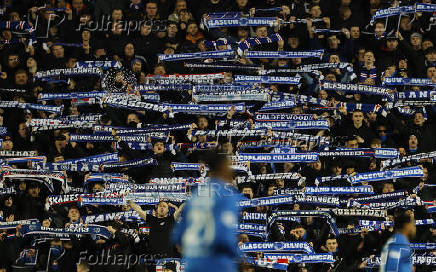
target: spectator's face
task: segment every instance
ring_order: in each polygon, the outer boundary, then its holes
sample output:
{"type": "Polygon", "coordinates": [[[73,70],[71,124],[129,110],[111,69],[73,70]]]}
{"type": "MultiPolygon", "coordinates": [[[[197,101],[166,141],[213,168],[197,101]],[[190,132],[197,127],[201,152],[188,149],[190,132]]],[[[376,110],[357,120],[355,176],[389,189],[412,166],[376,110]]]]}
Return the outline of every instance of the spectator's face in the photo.
{"type": "Polygon", "coordinates": [[[112,11],[112,20],[114,21],[118,21],[122,19],[123,15],[122,10],[120,9],[116,9],[112,11]]]}
{"type": "Polygon", "coordinates": [[[294,166],[294,164],[289,162],[285,163],[284,163],[283,167],[285,172],[290,172],[291,170],[294,166]]]}
{"type": "Polygon", "coordinates": [[[148,17],[155,17],[157,14],[158,8],[156,3],[147,3],[146,6],[146,13],[148,17]]]}
{"type": "Polygon", "coordinates": [[[247,39],[249,35],[249,32],[245,29],[238,29],[238,38],[241,39],[247,39]]]}
{"type": "Polygon", "coordinates": [[[409,138],[409,149],[417,149],[418,145],[418,140],[416,136],[415,135],[411,135],[409,138]]]}
{"type": "Polygon", "coordinates": [[[18,132],[19,136],[25,138],[27,135],[27,131],[26,124],[24,123],[20,123],[18,127],[18,132]]]}
{"type": "Polygon", "coordinates": [[[27,74],[25,73],[19,72],[21,73],[16,73],[15,78],[15,83],[18,85],[23,85],[27,84],[28,78],[27,74]]]}
{"type": "Polygon", "coordinates": [[[335,165],[332,169],[334,175],[340,175],[342,173],[342,169],[340,165],[335,165]]]}
{"type": "Polygon", "coordinates": [[[20,17],[18,12],[11,12],[9,16],[10,20],[15,22],[16,21],[20,21],[20,17]]]}
{"type": "Polygon", "coordinates": [[[36,62],[34,58],[28,58],[26,64],[27,68],[33,67],[36,66],[36,62]]]}
{"type": "Polygon", "coordinates": [[[319,18],[321,15],[321,10],[320,6],[316,5],[314,6],[310,9],[310,14],[312,17],[313,18],[319,18]]]}
{"type": "Polygon", "coordinates": [[[18,55],[9,55],[8,58],[8,66],[12,68],[16,68],[17,67],[19,63],[19,59],[18,55]]]}
{"type": "Polygon", "coordinates": [[[144,23],[141,27],[140,31],[142,36],[147,36],[151,33],[152,29],[150,25],[145,24],[144,23]]]}
{"type": "Polygon", "coordinates": [[[256,32],[256,36],[262,38],[263,38],[267,37],[268,33],[267,32],[267,28],[265,27],[257,27],[256,32]]]}
{"type": "Polygon", "coordinates": [[[80,216],[80,213],[78,209],[71,208],[73,209],[69,209],[68,213],[68,217],[70,220],[70,222],[74,222],[78,220],[79,220],[80,216]]]}
{"type": "Polygon", "coordinates": [[[170,37],[174,37],[178,31],[178,29],[176,24],[170,24],[167,29],[168,33],[169,38],[170,37]]]}
{"type": "Polygon", "coordinates": [[[274,190],[277,188],[274,186],[270,186],[268,187],[267,196],[271,196],[274,195],[274,190]]]}
{"type": "Polygon", "coordinates": [[[83,9],[84,6],[83,1],[84,0],[73,0],[72,3],[72,8],[76,10],[80,10],[83,9]]]}
{"type": "Polygon", "coordinates": [[[12,34],[10,30],[3,30],[2,32],[2,36],[4,40],[11,40],[12,38],[12,34]]]}
{"type": "Polygon", "coordinates": [[[133,44],[130,43],[126,45],[124,49],[124,52],[127,57],[133,57],[134,53],[134,48],[133,44]]]}
{"type": "Polygon", "coordinates": [[[401,69],[407,69],[407,61],[405,59],[401,59],[398,64],[398,68],[401,69]]]}
{"type": "Polygon", "coordinates": [[[237,5],[240,7],[245,7],[247,5],[248,1],[249,0],[236,0],[237,5]]]}
{"type": "Polygon", "coordinates": [[[340,59],[338,55],[334,54],[332,55],[330,55],[329,59],[329,63],[340,63],[340,59]]]}
{"type": "Polygon", "coordinates": [[[121,23],[114,23],[112,29],[112,34],[117,35],[121,35],[122,31],[123,33],[123,28],[121,23]]]}
{"type": "Polygon", "coordinates": [[[436,67],[431,67],[427,68],[427,78],[432,78],[436,76],[436,67]]]}
{"type": "Polygon", "coordinates": [[[425,121],[424,117],[422,113],[417,113],[414,115],[414,119],[413,121],[416,126],[423,126],[425,121]]]}
{"type": "Polygon", "coordinates": [[[327,99],[328,95],[326,91],[324,90],[319,90],[318,94],[318,98],[323,99],[327,99]]]}
{"type": "Polygon", "coordinates": [[[431,53],[427,53],[425,56],[427,60],[431,62],[435,62],[436,60],[436,52],[429,52],[431,53]]]}
{"type": "Polygon", "coordinates": [[[380,135],[378,136],[386,135],[387,129],[385,126],[378,126],[377,131],[377,133],[380,135]]]}
{"type": "Polygon", "coordinates": [[[429,40],[424,40],[426,41],[422,42],[422,50],[426,50],[431,47],[433,47],[433,42],[429,40]]]}
{"type": "Polygon", "coordinates": [[[386,44],[388,49],[392,51],[397,49],[398,43],[399,42],[395,39],[390,39],[388,40],[387,40],[386,44]]]}
{"type": "Polygon", "coordinates": [[[394,187],[392,183],[386,183],[383,185],[382,192],[383,193],[389,193],[394,192],[394,187]]]}
{"type": "Polygon", "coordinates": [[[158,66],[154,68],[154,74],[159,75],[165,75],[166,73],[165,68],[162,66],[158,66]]]}
{"type": "Polygon", "coordinates": [[[375,60],[374,55],[372,52],[366,52],[364,55],[364,61],[368,63],[374,63],[375,60]]]}
{"type": "Polygon", "coordinates": [[[9,139],[5,140],[3,140],[2,145],[2,149],[8,151],[12,150],[13,148],[13,142],[9,139]]]}
{"type": "Polygon", "coordinates": [[[422,41],[421,40],[419,37],[413,36],[415,37],[411,37],[410,40],[412,45],[415,46],[420,46],[422,41]]]}
{"type": "Polygon", "coordinates": [[[335,35],[328,37],[328,43],[330,48],[333,49],[337,49],[339,45],[340,41],[335,35]]]}
{"type": "Polygon", "coordinates": [[[191,17],[189,12],[185,9],[183,11],[182,9],[179,13],[179,17],[180,21],[185,22],[185,23],[190,20],[191,17]]]}
{"type": "Polygon", "coordinates": [[[200,117],[198,120],[198,128],[201,130],[203,130],[207,129],[208,125],[208,120],[204,117],[200,117]]]}
{"type": "Polygon", "coordinates": [[[375,30],[375,34],[379,37],[381,37],[385,31],[385,27],[383,23],[376,23],[375,30]]]}
{"type": "Polygon", "coordinates": [[[299,39],[296,37],[291,37],[289,38],[288,39],[288,43],[291,48],[294,49],[298,48],[299,44],[299,39]]]}
{"type": "Polygon", "coordinates": [[[129,114],[127,117],[127,124],[128,124],[132,122],[136,122],[134,123],[139,124],[140,122],[139,118],[136,114],[132,113],[133,114],[129,114]]]}
{"type": "Polygon", "coordinates": [[[34,197],[38,197],[40,192],[40,188],[38,187],[33,187],[35,188],[30,188],[29,187],[28,192],[30,196],[36,198],[34,197]]]}
{"type": "Polygon", "coordinates": [[[404,16],[401,18],[400,27],[403,31],[410,31],[412,26],[411,22],[410,24],[410,18],[408,17],[404,17],[404,16]]]}
{"type": "Polygon", "coordinates": [[[319,161],[312,163],[312,168],[318,171],[320,171],[322,167],[322,165],[320,161],[319,161]]]}
{"type": "Polygon", "coordinates": [[[336,82],[336,77],[333,73],[329,73],[325,76],[325,80],[328,81],[336,82]]]}
{"type": "Polygon", "coordinates": [[[165,151],[165,146],[163,142],[156,142],[153,146],[153,150],[154,154],[163,154],[165,151]]]}
{"type": "Polygon", "coordinates": [[[183,9],[187,9],[187,6],[186,1],[177,1],[175,8],[177,12],[183,9]]]}
{"type": "Polygon", "coordinates": [[[187,28],[187,33],[191,35],[192,36],[193,36],[197,35],[198,31],[198,29],[197,24],[191,23],[187,28]]]}
{"type": "Polygon", "coordinates": [[[300,239],[306,234],[306,230],[304,228],[300,227],[298,228],[297,228],[291,231],[291,233],[295,233],[296,237],[298,237],[300,239]]]}
{"type": "Polygon", "coordinates": [[[56,45],[52,47],[52,52],[54,57],[57,58],[63,58],[64,56],[64,50],[63,46],[57,45],[56,45]]]}
{"type": "Polygon", "coordinates": [[[233,154],[233,145],[231,143],[227,142],[225,143],[223,143],[222,146],[222,151],[227,154],[233,154]]]}
{"type": "Polygon", "coordinates": [[[66,140],[55,140],[55,145],[58,150],[60,150],[66,147],[66,140]]]}
{"type": "Polygon", "coordinates": [[[48,219],[44,219],[42,223],[43,228],[44,227],[48,227],[46,228],[50,227],[51,221],[48,219]]]}
{"type": "Polygon", "coordinates": [[[251,200],[253,197],[253,190],[250,188],[245,187],[245,188],[242,189],[242,194],[245,195],[247,195],[251,200]]]}
{"type": "Polygon", "coordinates": [[[10,197],[9,197],[4,201],[4,205],[7,207],[11,207],[13,203],[13,200],[11,195],[10,197]]]}
{"type": "Polygon", "coordinates": [[[347,8],[349,9],[345,9],[341,15],[342,15],[342,19],[344,20],[348,20],[351,16],[352,14],[351,9],[347,8]]]}
{"type": "Polygon", "coordinates": [[[360,38],[360,30],[358,26],[354,26],[350,28],[350,32],[351,36],[353,39],[357,39],[360,38]]]}
{"type": "Polygon", "coordinates": [[[93,186],[92,191],[95,192],[100,192],[104,190],[104,189],[103,185],[99,183],[95,183],[93,186]]]}
{"type": "Polygon", "coordinates": [[[335,239],[328,239],[326,242],[326,247],[329,253],[330,252],[336,252],[336,251],[338,247],[337,240],[335,239]]]}
{"type": "Polygon", "coordinates": [[[347,141],[346,146],[348,148],[358,148],[358,144],[357,140],[354,139],[352,140],[347,141]]]}
{"type": "Polygon", "coordinates": [[[364,118],[363,113],[361,112],[353,112],[352,117],[352,121],[353,119],[354,124],[360,124],[358,125],[362,124],[362,122],[364,118]]]}
{"type": "Polygon", "coordinates": [[[168,204],[165,202],[160,202],[157,207],[157,217],[163,217],[167,216],[169,210],[168,208],[168,204]]]}
{"type": "Polygon", "coordinates": [[[284,181],[283,179],[279,179],[276,181],[277,187],[278,188],[284,188],[284,184],[285,186],[284,181]]]}
{"type": "Polygon", "coordinates": [[[82,34],[82,40],[87,41],[89,41],[91,36],[90,31],[83,31],[82,34]]]}

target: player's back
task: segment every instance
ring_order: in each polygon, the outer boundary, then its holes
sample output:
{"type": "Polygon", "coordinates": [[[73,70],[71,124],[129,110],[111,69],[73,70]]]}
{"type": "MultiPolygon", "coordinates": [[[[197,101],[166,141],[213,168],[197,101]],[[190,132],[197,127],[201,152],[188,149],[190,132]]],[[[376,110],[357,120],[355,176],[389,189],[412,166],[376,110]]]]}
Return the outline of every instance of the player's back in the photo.
{"type": "Polygon", "coordinates": [[[383,248],[380,260],[381,262],[379,272],[408,272],[412,271],[412,263],[411,259],[412,251],[409,243],[407,239],[402,234],[396,233],[388,240],[386,244],[383,248]]]}
{"type": "Polygon", "coordinates": [[[233,272],[231,271],[238,271],[234,260],[238,255],[238,251],[236,234],[236,226],[238,219],[238,207],[239,193],[234,189],[215,179],[212,179],[205,189],[194,190],[191,198],[187,203],[183,211],[182,220],[176,227],[174,231],[174,241],[182,246],[182,254],[185,259],[185,272],[206,271],[210,272],[219,271],[233,272]]]}

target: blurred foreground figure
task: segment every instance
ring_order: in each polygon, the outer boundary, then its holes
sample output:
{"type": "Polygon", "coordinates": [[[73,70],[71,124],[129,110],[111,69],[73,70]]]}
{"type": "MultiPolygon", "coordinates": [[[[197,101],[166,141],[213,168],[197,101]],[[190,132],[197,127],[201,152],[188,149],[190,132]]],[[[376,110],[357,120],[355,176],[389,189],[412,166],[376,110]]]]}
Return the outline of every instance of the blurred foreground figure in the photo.
{"type": "Polygon", "coordinates": [[[236,229],[238,221],[238,201],[240,196],[236,189],[231,185],[232,179],[232,170],[226,155],[222,154],[214,153],[208,156],[207,163],[210,170],[209,174],[210,181],[194,190],[192,197],[187,203],[183,212],[181,222],[176,226],[173,234],[174,242],[181,246],[182,254],[186,261],[185,268],[185,272],[206,271],[224,271],[228,272],[237,271],[237,267],[235,259],[239,254],[239,249],[237,245],[236,229]]]}
{"type": "Polygon", "coordinates": [[[383,248],[381,256],[380,272],[408,272],[412,271],[412,251],[410,245],[410,240],[414,239],[416,232],[416,226],[415,226],[413,214],[406,211],[398,215],[394,220],[394,225],[396,233],[389,239],[383,248]]]}

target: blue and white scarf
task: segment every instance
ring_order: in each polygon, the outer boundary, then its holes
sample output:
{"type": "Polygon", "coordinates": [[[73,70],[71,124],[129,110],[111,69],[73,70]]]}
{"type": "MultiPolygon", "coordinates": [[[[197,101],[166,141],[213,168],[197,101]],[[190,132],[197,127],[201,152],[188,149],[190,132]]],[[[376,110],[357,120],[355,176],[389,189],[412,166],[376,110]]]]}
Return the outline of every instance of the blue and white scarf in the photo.
{"type": "Polygon", "coordinates": [[[104,70],[110,69],[113,68],[121,68],[121,64],[117,61],[78,61],[76,64],[76,68],[92,68],[96,67],[97,68],[101,68],[104,70]]]}
{"type": "Polygon", "coordinates": [[[191,90],[193,89],[193,85],[189,84],[158,84],[160,85],[152,84],[143,84],[141,85],[137,85],[135,86],[135,90],[137,90],[141,92],[146,91],[184,91],[191,90]]]}
{"type": "Polygon", "coordinates": [[[249,161],[253,163],[275,163],[294,162],[309,163],[318,161],[318,154],[314,153],[290,153],[286,154],[274,153],[238,153],[238,161],[249,161]]]}
{"type": "Polygon", "coordinates": [[[239,247],[242,252],[271,252],[302,251],[308,253],[314,253],[313,249],[308,242],[250,242],[246,243],[242,243],[239,247]]]}
{"type": "Polygon", "coordinates": [[[301,77],[276,76],[259,76],[239,75],[235,75],[234,78],[234,82],[239,83],[253,83],[274,84],[283,84],[296,85],[300,83],[301,77]]]}
{"type": "Polygon", "coordinates": [[[230,27],[253,26],[273,26],[277,24],[277,19],[274,17],[242,17],[238,18],[219,18],[221,19],[213,18],[205,21],[205,26],[210,29],[211,28],[230,27]]]}
{"type": "Polygon", "coordinates": [[[103,91],[101,92],[97,91],[93,91],[91,92],[85,92],[65,93],[41,93],[39,97],[38,96],[38,101],[42,101],[57,100],[61,99],[66,100],[74,99],[89,98],[95,98],[104,96],[107,93],[103,91]]]}
{"type": "Polygon", "coordinates": [[[97,76],[101,77],[103,74],[101,68],[96,67],[93,67],[89,68],[70,68],[56,69],[44,71],[37,72],[35,75],[35,80],[40,80],[46,78],[61,76],[93,76],[97,76]]]}
{"type": "Polygon", "coordinates": [[[169,104],[163,103],[165,104],[161,104],[166,108],[171,108],[172,112],[176,113],[179,112],[190,114],[194,114],[207,113],[214,114],[227,113],[230,108],[235,107],[235,113],[245,112],[245,103],[229,104],[200,104],[202,105],[194,104],[169,104]]]}
{"type": "Polygon", "coordinates": [[[334,257],[332,253],[326,253],[304,254],[283,254],[275,253],[277,254],[269,253],[265,253],[264,256],[268,260],[287,260],[288,263],[333,263],[335,262],[334,257]]]}
{"type": "Polygon", "coordinates": [[[385,78],[383,82],[382,81],[382,85],[392,86],[393,85],[397,85],[416,86],[428,86],[435,87],[436,83],[432,83],[432,79],[428,78],[398,78],[388,77],[390,78],[385,78]]]}
{"type": "Polygon", "coordinates": [[[217,84],[213,85],[207,84],[197,84],[193,86],[192,85],[192,90],[197,93],[200,92],[207,92],[228,91],[241,91],[254,89],[252,84],[237,84],[239,85],[231,84],[217,84]]]}
{"type": "Polygon", "coordinates": [[[387,180],[399,178],[416,177],[423,177],[424,175],[422,168],[417,166],[418,167],[412,167],[396,169],[384,171],[373,172],[359,173],[354,176],[348,177],[348,181],[352,183],[357,183],[375,181],[387,180]]]}
{"type": "Polygon", "coordinates": [[[255,128],[259,129],[262,128],[270,128],[273,130],[281,130],[285,131],[294,130],[310,130],[314,129],[319,130],[324,130],[329,129],[329,124],[327,120],[317,120],[297,121],[292,120],[288,121],[256,121],[255,126],[255,128]]]}
{"type": "Polygon", "coordinates": [[[289,121],[287,120],[301,121],[314,120],[314,115],[312,114],[297,114],[277,113],[259,113],[255,114],[255,120],[258,121],[289,121]]]}
{"type": "Polygon", "coordinates": [[[234,57],[235,53],[233,50],[222,50],[220,51],[209,51],[201,52],[189,53],[173,54],[169,55],[165,54],[159,54],[158,56],[159,60],[164,62],[167,61],[178,61],[182,60],[203,59],[209,59],[234,57]]]}
{"type": "Polygon", "coordinates": [[[354,187],[305,187],[304,192],[306,194],[331,194],[335,195],[342,194],[374,194],[373,190],[371,186],[358,186],[354,187]]]}
{"type": "Polygon", "coordinates": [[[322,89],[326,90],[335,91],[339,91],[355,93],[371,95],[375,95],[382,96],[389,98],[390,102],[394,100],[393,90],[386,88],[374,86],[357,84],[349,84],[339,83],[335,82],[323,81],[321,87],[322,89]]]}
{"type": "Polygon", "coordinates": [[[322,58],[323,54],[324,54],[324,50],[312,50],[310,51],[257,51],[247,51],[245,55],[243,56],[246,58],[259,58],[263,59],[276,58],[284,59],[301,58],[322,58]]]}

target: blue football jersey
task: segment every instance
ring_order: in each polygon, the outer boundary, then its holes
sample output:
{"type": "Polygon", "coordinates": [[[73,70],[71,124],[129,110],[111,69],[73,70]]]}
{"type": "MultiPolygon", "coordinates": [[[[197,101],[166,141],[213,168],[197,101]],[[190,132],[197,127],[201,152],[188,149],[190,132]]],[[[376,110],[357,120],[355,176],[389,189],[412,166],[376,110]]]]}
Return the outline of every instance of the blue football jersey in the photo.
{"type": "Polygon", "coordinates": [[[219,272],[224,271],[228,272],[237,271],[237,267],[235,259],[240,253],[237,243],[237,238],[236,233],[239,213],[238,202],[242,197],[236,189],[216,179],[211,179],[209,183],[200,186],[192,192],[192,196],[187,202],[182,212],[182,217],[180,222],[175,226],[173,234],[173,241],[177,244],[181,245],[183,258],[185,259],[185,272],[191,272],[198,271],[219,272]]]}
{"type": "Polygon", "coordinates": [[[408,272],[412,271],[412,251],[410,247],[410,243],[404,235],[396,233],[389,239],[383,248],[380,259],[380,267],[379,272],[408,272]]]}

